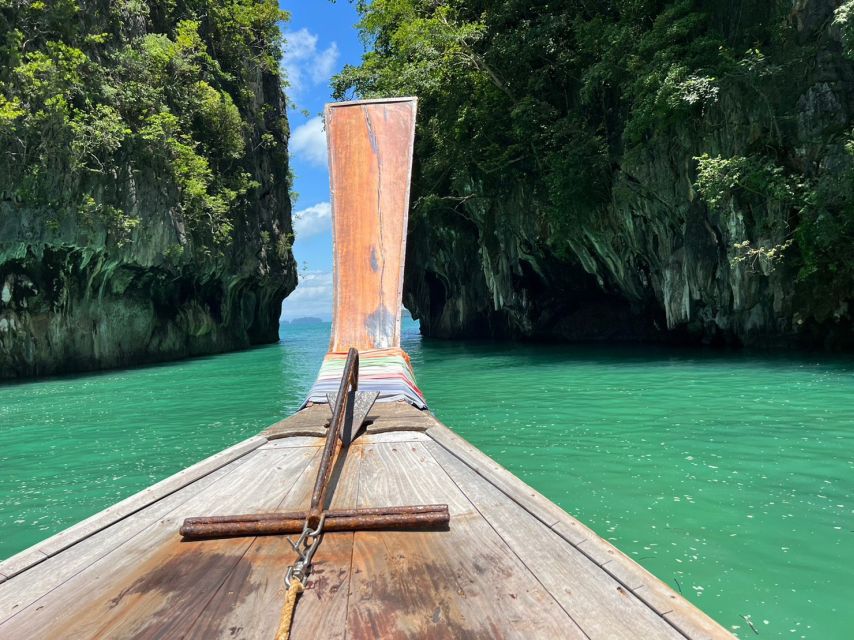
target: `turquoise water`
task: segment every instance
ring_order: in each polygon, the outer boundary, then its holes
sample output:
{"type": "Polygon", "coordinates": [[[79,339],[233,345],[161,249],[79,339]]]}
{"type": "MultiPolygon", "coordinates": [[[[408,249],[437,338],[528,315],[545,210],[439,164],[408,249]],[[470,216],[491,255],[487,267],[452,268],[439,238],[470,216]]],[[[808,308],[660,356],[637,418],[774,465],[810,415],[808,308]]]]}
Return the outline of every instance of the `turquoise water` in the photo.
{"type": "MultiPolygon", "coordinates": [[[[741,637],[794,638],[851,638],[854,624],[854,359],[634,348],[529,346],[421,341],[410,324],[405,341],[421,385],[435,413],[452,428],[611,541],[741,637]]],[[[297,408],[311,384],[327,345],[329,325],[284,325],[280,345],[166,365],[0,386],[0,557],[6,557],[160,479],[259,430],[297,408]]]]}

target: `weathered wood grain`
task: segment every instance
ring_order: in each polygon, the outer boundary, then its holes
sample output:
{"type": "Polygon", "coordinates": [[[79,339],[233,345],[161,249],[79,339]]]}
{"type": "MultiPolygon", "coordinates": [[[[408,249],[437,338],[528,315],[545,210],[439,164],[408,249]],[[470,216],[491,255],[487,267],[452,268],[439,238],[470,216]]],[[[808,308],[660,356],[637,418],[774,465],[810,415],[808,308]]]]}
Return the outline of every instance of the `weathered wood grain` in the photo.
{"type": "Polygon", "coordinates": [[[303,447],[322,447],[324,443],[322,437],[318,436],[295,436],[269,441],[258,449],[263,450],[303,447]]]}
{"type": "Polygon", "coordinates": [[[372,507],[429,504],[448,504],[450,516],[474,513],[474,509],[468,499],[451,483],[422,443],[411,443],[404,442],[362,446],[363,466],[361,473],[358,506],[372,507]]]}
{"type": "Polygon", "coordinates": [[[548,526],[554,525],[566,518],[566,513],[547,498],[523,482],[496,462],[442,424],[438,423],[426,432],[434,441],[453,454],[521,506],[548,526]]]}
{"type": "MultiPolygon", "coordinates": [[[[300,598],[293,622],[292,631],[293,640],[320,638],[339,639],[346,638],[346,627],[354,536],[353,532],[329,534],[325,536],[315,558],[315,567],[309,579],[306,589],[300,598]]],[[[359,492],[362,472],[364,467],[363,448],[360,444],[353,444],[337,481],[330,506],[341,508],[359,506],[359,492]]]]}
{"type": "Polygon", "coordinates": [[[298,436],[317,436],[322,437],[325,433],[325,428],[331,418],[331,412],[327,405],[311,405],[267,427],[260,435],[272,441],[278,438],[286,438],[298,436]]]}
{"type": "Polygon", "coordinates": [[[428,502],[448,502],[452,516],[449,531],[356,532],[354,545],[347,638],[583,638],[581,631],[477,513],[420,443],[386,444],[365,446],[358,506],[385,504],[416,504],[428,502]]]}
{"type": "Polygon", "coordinates": [[[401,429],[419,430],[423,427],[428,427],[439,424],[429,411],[417,409],[403,400],[393,402],[376,402],[366,418],[372,422],[367,427],[376,431],[385,427],[401,429]]]}
{"type": "MultiPolygon", "coordinates": [[[[293,638],[462,637],[719,638],[733,636],[630,559],[431,418],[432,424],[427,435],[414,431],[372,433],[357,439],[335,476],[334,508],[448,502],[452,518],[449,531],[327,533],[315,559],[315,571],[297,607],[293,638]]],[[[5,581],[0,574],[0,639],[29,637],[266,638],[275,629],[284,597],[282,578],[294,555],[284,539],[278,536],[182,543],[174,533],[185,516],[305,508],[314,475],[321,438],[297,437],[257,446],[254,450],[79,540],[73,546],[5,581]]]]}
{"type": "Polygon", "coordinates": [[[237,469],[256,454],[251,452],[245,456],[192,483],[180,491],[173,493],[109,527],[82,540],[73,546],[16,576],[0,587],[0,623],[24,610],[31,604],[69,579],[169,514],[175,509],[237,469]]]}
{"type": "Polygon", "coordinates": [[[264,444],[267,439],[257,436],[241,442],[147,488],[36,545],[13,556],[0,564],[0,572],[11,577],[23,570],[39,563],[85,538],[134,513],[214,471],[264,444]]]}
{"type": "MultiPolygon", "coordinates": [[[[580,522],[570,516],[554,524],[552,528],[560,535],[573,544],[580,547],[584,541],[598,539],[600,537],[580,522]]],[[[595,558],[591,558],[599,564],[602,564],[595,558]]]]}
{"type": "Polygon", "coordinates": [[[580,528],[586,532],[584,539],[577,544],[577,548],[589,557],[617,580],[631,589],[634,594],[688,637],[702,639],[733,638],[728,631],[624,553],[580,523],[575,522],[576,527],[571,527],[569,522],[561,522],[553,528],[561,535],[577,535],[580,528]]]}
{"type": "Polygon", "coordinates": [[[498,534],[536,577],[539,582],[555,597],[590,638],[633,640],[637,638],[683,638],[681,634],[637,597],[569,543],[545,526],[520,505],[507,499],[506,495],[444,448],[436,444],[428,444],[427,448],[498,534]]]}
{"type": "Polygon", "coordinates": [[[685,599],[674,592],[657,578],[583,524],[572,517],[439,422],[426,433],[435,441],[527,511],[552,527],[555,532],[568,542],[575,546],[625,587],[629,589],[655,612],[664,615],[671,624],[691,637],[733,638],[730,633],[685,599]]]}
{"type": "MultiPolygon", "coordinates": [[[[203,610],[197,620],[186,634],[185,638],[244,637],[271,638],[277,627],[285,595],[283,580],[288,567],[296,560],[296,555],[285,540],[277,535],[254,539],[245,557],[246,571],[233,571],[203,610]]],[[[314,567],[305,591],[299,598],[292,629],[292,638],[309,637],[334,638],[343,637],[352,542],[352,533],[325,534],[315,556],[314,567]]],[[[335,484],[331,505],[337,508],[351,507],[356,501],[361,460],[359,448],[355,446],[347,454],[341,467],[332,478],[335,484]]],[[[287,508],[301,509],[307,506],[316,471],[316,463],[301,478],[300,486],[289,495],[287,508]]]]}
{"type": "MultiPolygon", "coordinates": [[[[577,548],[621,582],[633,590],[643,586],[646,572],[643,568],[606,541],[594,535],[590,535],[577,544],[577,548]]],[[[562,535],[566,525],[554,527],[555,531],[562,535]]]]}
{"type": "Polygon", "coordinates": [[[359,445],[396,443],[415,442],[428,442],[433,441],[425,434],[420,432],[410,431],[393,431],[395,432],[365,433],[359,436],[357,441],[359,445]]]}
{"type": "Polygon", "coordinates": [[[45,561],[49,556],[37,548],[32,547],[22,551],[6,560],[0,565],[3,569],[6,575],[10,578],[45,561]]]}
{"type": "MultiPolygon", "coordinates": [[[[726,639],[731,640],[735,637],[727,631],[703,612],[692,605],[682,597],[678,601],[672,602],[673,610],[664,614],[666,619],[688,637],[694,640],[711,640],[726,639]]],[[[645,587],[640,589],[638,593],[646,597],[649,593],[645,587]]],[[[661,594],[655,594],[649,601],[656,601],[661,594]]],[[[665,596],[670,602],[670,595],[665,596]]]]}
{"type": "Polygon", "coordinates": [[[400,316],[409,196],[415,125],[416,98],[401,100],[375,101],[369,103],[330,103],[325,108],[325,121],[329,143],[329,170],[332,195],[334,252],[333,323],[330,351],[342,353],[352,346],[361,350],[398,347],[400,343],[400,316]]]}
{"type": "MultiPolygon", "coordinates": [[[[377,402],[366,417],[367,423],[365,433],[369,434],[393,431],[424,431],[439,424],[429,412],[416,409],[404,401],[396,402],[377,402]]],[[[297,436],[325,436],[325,428],[331,417],[331,412],[327,404],[316,404],[305,408],[293,415],[272,425],[260,434],[270,440],[297,436]]]]}
{"type": "Polygon", "coordinates": [[[107,637],[165,638],[194,621],[202,607],[231,572],[237,570],[252,539],[237,539],[194,542],[182,542],[176,531],[183,517],[204,514],[222,514],[242,510],[252,511],[276,508],[295,485],[317,451],[313,448],[296,448],[279,451],[260,452],[223,482],[203,491],[164,518],[129,540],[28,607],[26,615],[18,614],[0,625],[0,638],[51,637],[76,638],[107,637]]]}
{"type": "MultiPolygon", "coordinates": [[[[425,433],[414,431],[383,431],[381,432],[365,432],[358,436],[354,444],[361,445],[375,443],[406,442],[423,442],[432,441],[425,433]]],[[[262,446],[260,450],[301,447],[305,446],[322,447],[324,443],[322,436],[293,436],[273,440],[262,446]]],[[[324,428],[323,436],[327,435],[324,428]]]]}

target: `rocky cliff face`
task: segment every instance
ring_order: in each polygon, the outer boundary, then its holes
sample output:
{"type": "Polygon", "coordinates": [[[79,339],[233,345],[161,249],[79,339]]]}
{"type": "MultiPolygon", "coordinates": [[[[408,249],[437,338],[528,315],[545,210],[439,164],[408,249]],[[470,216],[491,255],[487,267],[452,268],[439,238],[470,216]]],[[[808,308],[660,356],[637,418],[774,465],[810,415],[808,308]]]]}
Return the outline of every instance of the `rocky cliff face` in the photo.
{"type": "MultiPolygon", "coordinates": [[[[277,340],[281,300],[296,286],[296,268],[292,255],[285,102],[276,65],[266,65],[258,52],[276,55],[277,7],[265,16],[246,13],[243,32],[252,31],[254,56],[244,51],[225,18],[211,19],[216,3],[56,3],[45,8],[44,3],[14,3],[0,15],[7,34],[32,34],[32,41],[7,37],[17,50],[3,51],[11,62],[0,74],[0,136],[6,146],[0,165],[0,377],[30,376],[121,366],[219,352],[277,340]],[[67,10],[70,28],[52,13],[67,10]],[[203,4],[211,4],[209,17],[198,21],[203,4]],[[50,50],[54,61],[40,55],[50,50]]],[[[231,10],[255,10],[252,3],[237,3],[231,10]]]]}
{"type": "MultiPolygon", "coordinates": [[[[851,131],[854,112],[854,73],[846,32],[854,7],[830,0],[798,0],[792,3],[769,3],[752,14],[746,2],[740,20],[773,34],[765,44],[729,38],[748,51],[724,75],[698,69],[664,71],[678,78],[674,95],[690,115],[664,123],[663,110],[672,103],[665,78],[648,110],[657,121],[632,143],[626,125],[644,105],[625,107],[626,97],[604,94],[595,130],[607,149],[603,195],[580,216],[537,184],[542,165],[517,157],[518,172],[504,173],[505,183],[490,182],[483,154],[446,170],[444,180],[429,167],[439,163],[437,145],[422,135],[420,181],[416,183],[406,270],[405,303],[430,337],[489,336],[541,339],[682,341],[770,346],[799,344],[850,348],[854,343],[851,281],[843,264],[853,259],[852,214],[847,185],[852,179],[851,131]]],[[[517,100],[516,110],[501,116],[509,122],[524,103],[518,85],[525,74],[501,73],[508,60],[492,56],[498,36],[482,49],[479,66],[500,78],[501,99],[490,102],[496,109],[517,100]]],[[[719,1],[701,29],[689,37],[692,44],[735,28],[714,27],[727,17],[719,1]]],[[[428,98],[421,117],[430,121],[441,106],[428,98]]],[[[667,3],[656,23],[671,9],[698,3],[667,3]]],[[[570,143],[552,159],[577,153],[570,143]]],[[[470,145],[477,145],[478,135],[469,134],[470,145]]],[[[536,88],[543,96],[552,85],[536,88]]]]}

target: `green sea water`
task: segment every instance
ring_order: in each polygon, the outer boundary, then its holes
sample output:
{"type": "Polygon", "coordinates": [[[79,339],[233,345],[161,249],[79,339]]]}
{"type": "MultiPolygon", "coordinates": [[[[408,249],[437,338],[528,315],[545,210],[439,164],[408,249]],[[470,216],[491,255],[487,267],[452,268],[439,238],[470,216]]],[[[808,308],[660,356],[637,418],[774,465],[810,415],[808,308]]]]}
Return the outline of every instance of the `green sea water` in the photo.
{"type": "MultiPolygon", "coordinates": [[[[854,631],[854,359],[819,355],[780,355],[673,350],[646,347],[550,346],[422,341],[411,323],[404,338],[420,384],[439,419],[609,540],[743,638],[852,638],[854,631]]],[[[296,409],[308,391],[327,346],[329,324],[283,325],[282,343],[249,351],[156,366],[0,386],[0,558],[6,557],[143,488],[259,430],[296,409]]]]}

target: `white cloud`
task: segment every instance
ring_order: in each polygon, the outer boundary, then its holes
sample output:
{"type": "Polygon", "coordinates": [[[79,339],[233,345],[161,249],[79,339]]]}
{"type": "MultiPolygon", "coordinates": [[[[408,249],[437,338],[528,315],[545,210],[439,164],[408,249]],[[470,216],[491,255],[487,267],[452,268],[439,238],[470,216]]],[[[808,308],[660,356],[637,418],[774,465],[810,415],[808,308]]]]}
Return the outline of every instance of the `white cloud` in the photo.
{"type": "Polygon", "coordinates": [[[289,59],[302,60],[308,58],[316,52],[318,36],[309,32],[307,28],[302,29],[285,33],[286,42],[285,51],[285,60],[289,59]]]}
{"type": "Polygon", "coordinates": [[[328,81],[333,74],[339,55],[337,44],[334,41],[330,46],[314,58],[311,69],[312,79],[314,83],[319,84],[328,81]]]}
{"type": "Polygon", "coordinates": [[[339,57],[338,43],[332,42],[326,49],[318,50],[318,36],[310,32],[305,27],[297,31],[285,33],[285,50],[282,62],[290,87],[290,94],[298,93],[308,86],[320,84],[326,82],[332,75],[339,57]]]}
{"type": "Polygon", "coordinates": [[[297,211],[293,214],[294,230],[297,240],[307,237],[325,232],[331,229],[331,206],[329,202],[322,202],[297,211]]]}
{"type": "Polygon", "coordinates": [[[326,134],[321,116],[316,116],[296,128],[291,134],[289,143],[290,151],[294,154],[302,157],[311,164],[325,167],[327,163],[327,149],[326,134]]]}
{"type": "Polygon", "coordinates": [[[332,305],[332,295],[333,287],[331,271],[309,271],[300,274],[298,287],[285,299],[282,308],[282,319],[290,319],[309,316],[318,317],[322,319],[331,319],[332,305]]]}

